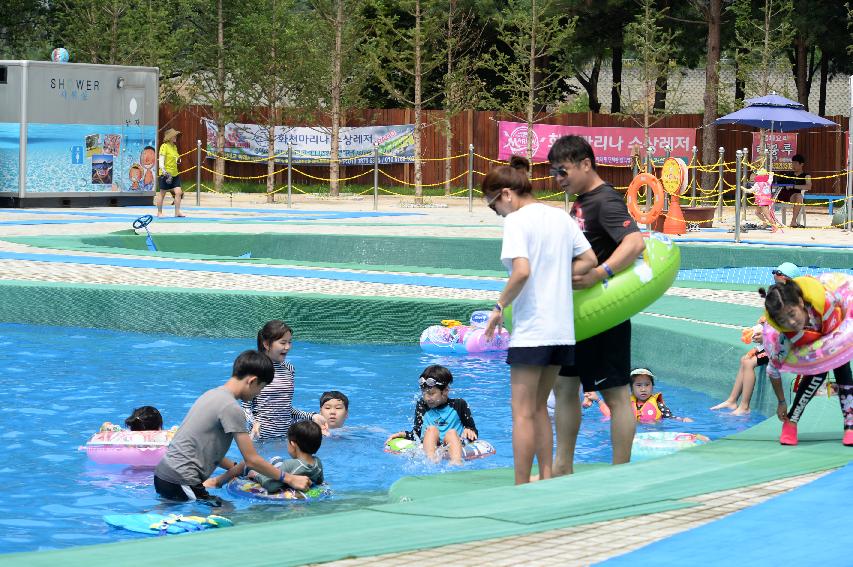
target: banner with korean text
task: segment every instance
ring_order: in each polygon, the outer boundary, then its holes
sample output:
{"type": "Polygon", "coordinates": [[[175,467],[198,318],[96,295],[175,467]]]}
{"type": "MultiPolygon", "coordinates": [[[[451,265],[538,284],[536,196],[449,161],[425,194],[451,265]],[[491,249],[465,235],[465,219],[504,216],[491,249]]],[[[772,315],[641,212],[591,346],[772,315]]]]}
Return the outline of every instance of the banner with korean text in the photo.
{"type": "MultiPolygon", "coordinates": [[[[775,132],[771,134],[768,130],[765,134],[766,151],[769,152],[772,158],[773,169],[779,171],[792,171],[791,159],[797,152],[797,133],[792,132],[786,133],[781,133],[775,132]]],[[[756,163],[763,155],[761,148],[761,132],[753,132],[752,141],[752,161],[756,163]]]]}
{"type": "MultiPolygon", "coordinates": [[[[343,165],[369,165],[374,163],[374,145],[378,145],[380,164],[414,163],[414,125],[401,125],[358,127],[344,127],[340,129],[340,141],[339,158],[343,165]]],[[[274,130],[273,151],[276,163],[286,163],[288,158],[288,146],[292,146],[293,163],[305,165],[329,165],[331,153],[331,135],[328,128],[311,127],[276,126],[274,130]]],[[[265,161],[268,156],[269,136],[267,127],[254,124],[228,123],[225,127],[225,141],[224,154],[226,158],[241,161],[265,161]]],[[[207,133],[207,149],[209,157],[216,154],[215,143],[218,129],[216,124],[209,120],[204,120],[207,133]]]]}
{"type": "MultiPolygon", "coordinates": [[[[627,165],[631,164],[632,148],[643,146],[644,135],[642,128],[600,127],[591,127],[533,124],[532,161],[546,161],[548,152],[555,141],[560,137],[566,135],[578,135],[586,138],[591,145],[595,154],[597,164],[627,165]]],[[[672,156],[685,158],[689,163],[692,156],[692,148],[695,144],[695,130],[691,128],[651,128],[649,132],[651,145],[655,148],[654,158],[665,158],[665,146],[669,146],[672,156]]],[[[506,160],[512,155],[525,155],[527,146],[527,125],[523,123],[499,121],[499,160],[506,160]]]]}

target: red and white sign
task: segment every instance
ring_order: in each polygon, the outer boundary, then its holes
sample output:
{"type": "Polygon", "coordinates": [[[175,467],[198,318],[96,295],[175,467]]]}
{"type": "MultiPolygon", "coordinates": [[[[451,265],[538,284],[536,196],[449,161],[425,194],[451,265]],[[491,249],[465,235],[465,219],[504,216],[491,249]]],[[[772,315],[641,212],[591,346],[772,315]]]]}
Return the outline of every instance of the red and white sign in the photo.
{"type": "MultiPolygon", "coordinates": [[[[772,155],[773,169],[779,171],[792,171],[791,159],[797,152],[797,133],[771,133],[765,131],[766,149],[772,155]]],[[[752,161],[754,162],[760,159],[764,155],[761,151],[761,132],[753,132],[752,147],[752,161]]]]}
{"type": "MultiPolygon", "coordinates": [[[[634,145],[644,146],[643,128],[593,127],[567,126],[546,124],[534,124],[533,129],[532,152],[531,161],[546,161],[548,152],[556,140],[565,135],[578,135],[587,139],[594,151],[597,163],[627,165],[631,163],[631,150],[634,145]]],[[[669,146],[671,155],[684,158],[689,162],[692,156],[692,148],[695,144],[695,130],[691,128],[651,128],[649,132],[650,142],[655,149],[655,157],[665,157],[665,146],[669,146]]],[[[527,155],[527,125],[523,123],[499,121],[499,160],[506,160],[512,155],[527,155]]]]}

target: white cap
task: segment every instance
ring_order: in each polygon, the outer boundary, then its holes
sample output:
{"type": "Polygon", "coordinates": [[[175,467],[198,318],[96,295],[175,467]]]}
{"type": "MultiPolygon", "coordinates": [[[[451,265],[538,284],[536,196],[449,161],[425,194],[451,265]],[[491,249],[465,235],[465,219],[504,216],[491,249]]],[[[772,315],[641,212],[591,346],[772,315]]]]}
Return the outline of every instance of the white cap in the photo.
{"type": "Polygon", "coordinates": [[[632,370],[630,374],[630,376],[642,375],[647,375],[653,378],[654,378],[654,374],[649,370],[644,368],[637,368],[633,370],[632,370]]]}

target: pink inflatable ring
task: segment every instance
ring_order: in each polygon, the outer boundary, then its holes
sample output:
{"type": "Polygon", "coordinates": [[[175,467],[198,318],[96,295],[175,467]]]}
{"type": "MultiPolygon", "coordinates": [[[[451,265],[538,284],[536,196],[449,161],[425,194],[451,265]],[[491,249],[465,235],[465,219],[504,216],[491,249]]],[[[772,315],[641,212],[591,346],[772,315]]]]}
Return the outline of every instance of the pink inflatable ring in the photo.
{"type": "Polygon", "coordinates": [[[85,448],[88,458],[94,462],[101,464],[115,464],[151,467],[156,466],[165,454],[176,428],[169,430],[145,431],[131,431],[127,430],[113,431],[101,431],[92,436],[87,443],[85,448]]]}
{"type": "Polygon", "coordinates": [[[782,340],[783,336],[779,331],[766,322],[763,326],[763,343],[771,361],[780,371],[804,375],[817,375],[834,369],[853,359],[853,276],[840,273],[824,273],[817,278],[839,301],[843,314],[842,322],[829,333],[811,343],[798,347],[791,348],[788,340],[782,340]]]}

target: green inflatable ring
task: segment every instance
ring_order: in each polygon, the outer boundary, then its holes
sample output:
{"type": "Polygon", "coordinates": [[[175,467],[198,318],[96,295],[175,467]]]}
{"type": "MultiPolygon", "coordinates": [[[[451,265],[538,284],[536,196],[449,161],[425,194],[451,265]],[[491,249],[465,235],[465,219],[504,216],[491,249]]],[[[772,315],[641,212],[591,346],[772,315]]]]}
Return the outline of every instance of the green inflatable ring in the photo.
{"type": "MultiPolygon", "coordinates": [[[[576,340],[583,340],[613,327],[635,315],[661,297],[674,281],[680,267],[680,251],[665,234],[652,233],[644,240],[645,248],[642,257],[637,259],[633,265],[625,269],[609,280],[606,287],[601,282],[588,289],[574,291],[573,296],[576,340]]],[[[504,309],[504,325],[508,330],[512,331],[512,305],[504,309]]]]}

